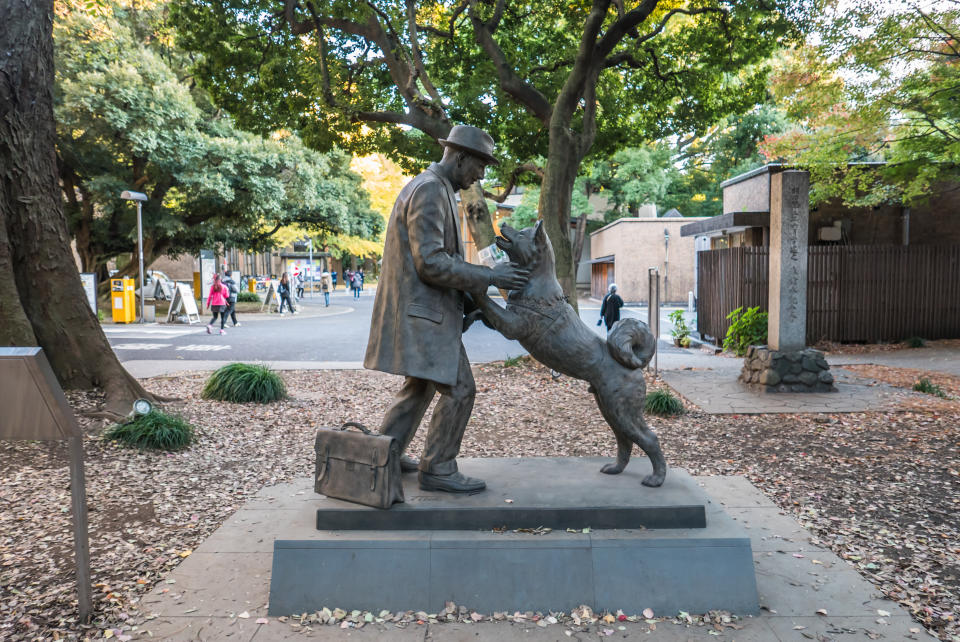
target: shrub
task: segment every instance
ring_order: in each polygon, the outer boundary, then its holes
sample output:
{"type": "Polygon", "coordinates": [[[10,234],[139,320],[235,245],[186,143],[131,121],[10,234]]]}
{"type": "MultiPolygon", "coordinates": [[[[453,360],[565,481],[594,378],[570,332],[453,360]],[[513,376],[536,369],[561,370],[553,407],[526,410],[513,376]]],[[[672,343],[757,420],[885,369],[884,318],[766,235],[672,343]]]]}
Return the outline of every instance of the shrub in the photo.
{"type": "MultiPolygon", "coordinates": [[[[675,341],[680,344],[686,339],[688,338],[691,332],[691,328],[686,324],[682,310],[676,310],[667,315],[673,327],[671,334],[675,341]]],[[[689,345],[689,340],[686,344],[689,345]]]]}
{"type": "Polygon", "coordinates": [[[926,346],[926,340],[918,336],[913,336],[905,339],[905,344],[910,348],[921,348],[926,346]]]}
{"type": "Polygon", "coordinates": [[[913,390],[916,391],[937,396],[943,398],[947,398],[947,396],[943,389],[938,385],[933,383],[927,378],[923,377],[913,385],[913,390]]]}
{"type": "Polygon", "coordinates": [[[108,429],[104,435],[106,439],[118,441],[132,447],[166,451],[178,450],[188,446],[195,441],[195,435],[193,427],[181,417],[169,415],[153,409],[149,414],[137,416],[126,423],[115,425],[108,429]]]}
{"type": "Polygon", "coordinates": [[[258,403],[267,403],[286,398],[287,392],[283,379],[268,367],[264,365],[233,363],[219,369],[210,376],[201,394],[202,398],[239,403],[253,402],[258,403]]]}
{"type": "Polygon", "coordinates": [[[254,292],[244,291],[238,292],[237,302],[250,302],[257,303],[262,302],[258,294],[254,292]]]}
{"type": "Polygon", "coordinates": [[[524,360],[524,355],[519,355],[514,357],[509,357],[503,361],[503,367],[505,368],[515,367],[522,364],[524,360]]]}
{"type": "Polygon", "coordinates": [[[665,416],[674,416],[682,414],[684,410],[683,406],[680,400],[672,395],[668,390],[661,389],[650,392],[646,397],[644,405],[645,411],[656,415],[665,416]]]}
{"type": "Polygon", "coordinates": [[[749,308],[744,312],[742,306],[735,309],[726,317],[731,323],[723,343],[723,348],[734,352],[739,356],[744,356],[750,345],[763,345],[767,343],[768,320],[768,312],[759,312],[759,306],[749,308]]]}

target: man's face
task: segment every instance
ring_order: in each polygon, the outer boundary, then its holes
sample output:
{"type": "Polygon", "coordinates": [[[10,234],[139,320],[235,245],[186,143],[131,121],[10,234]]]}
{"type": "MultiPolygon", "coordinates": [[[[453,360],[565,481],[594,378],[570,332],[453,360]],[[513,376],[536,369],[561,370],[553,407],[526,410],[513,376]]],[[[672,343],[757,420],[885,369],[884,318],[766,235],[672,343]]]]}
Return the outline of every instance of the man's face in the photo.
{"type": "Polygon", "coordinates": [[[486,162],[477,157],[467,153],[461,153],[458,158],[457,170],[455,178],[459,184],[457,189],[463,189],[468,187],[482,178],[485,172],[486,162]]]}

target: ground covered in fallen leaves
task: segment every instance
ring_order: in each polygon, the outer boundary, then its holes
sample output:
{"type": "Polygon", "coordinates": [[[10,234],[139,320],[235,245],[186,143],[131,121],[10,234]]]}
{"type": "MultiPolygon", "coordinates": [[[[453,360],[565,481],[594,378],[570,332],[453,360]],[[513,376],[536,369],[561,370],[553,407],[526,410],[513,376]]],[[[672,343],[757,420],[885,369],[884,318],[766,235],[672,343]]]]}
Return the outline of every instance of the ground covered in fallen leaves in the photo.
{"type": "MultiPolygon", "coordinates": [[[[199,400],[205,374],[146,379],[148,390],[185,400],[175,409],[199,428],[200,442],[184,452],[170,454],[132,451],[101,439],[91,425],[86,451],[91,553],[97,617],[93,628],[76,626],[68,461],[65,442],[0,442],[0,639],[28,640],[87,635],[98,638],[104,630],[142,620],[138,600],[262,486],[311,475],[314,429],[351,420],[376,426],[402,379],[368,371],[283,372],[292,398],[266,407],[199,400]]],[[[940,400],[907,412],[798,415],[710,416],[692,407],[678,419],[650,418],[672,466],[685,468],[695,475],[743,475],[795,517],[819,539],[944,641],[960,639],[960,400],[940,400]]],[[[493,363],[474,369],[479,394],[462,450],[462,456],[613,456],[616,444],[584,383],[566,378],[553,380],[548,370],[526,359],[512,368],[493,363]]],[[[71,401],[78,411],[95,409],[101,400],[94,394],[71,394],[71,401]]],[[[882,380],[909,387],[917,374],[886,370],[882,380]]],[[[411,449],[418,452],[421,433],[411,449]]]]}

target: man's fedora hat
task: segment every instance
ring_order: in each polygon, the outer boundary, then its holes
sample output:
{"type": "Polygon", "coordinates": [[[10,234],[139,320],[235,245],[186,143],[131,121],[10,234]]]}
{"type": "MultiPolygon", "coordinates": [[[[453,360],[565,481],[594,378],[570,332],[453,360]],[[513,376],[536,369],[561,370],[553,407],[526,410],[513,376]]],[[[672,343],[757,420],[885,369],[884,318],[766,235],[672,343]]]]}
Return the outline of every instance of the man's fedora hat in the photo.
{"type": "Polygon", "coordinates": [[[482,159],[489,164],[499,165],[499,161],[493,156],[494,142],[491,136],[479,128],[467,125],[457,125],[451,129],[446,139],[437,140],[442,146],[455,148],[469,153],[482,159]]]}

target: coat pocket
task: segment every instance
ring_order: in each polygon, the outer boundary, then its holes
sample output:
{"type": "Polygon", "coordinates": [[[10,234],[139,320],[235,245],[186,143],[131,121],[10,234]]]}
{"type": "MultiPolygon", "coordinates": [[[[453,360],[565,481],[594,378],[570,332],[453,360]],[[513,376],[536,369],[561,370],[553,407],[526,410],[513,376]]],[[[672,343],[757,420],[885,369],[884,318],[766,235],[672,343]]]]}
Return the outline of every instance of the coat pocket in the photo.
{"type": "Polygon", "coordinates": [[[443,312],[431,308],[423,305],[411,303],[407,307],[407,312],[408,316],[423,318],[438,324],[442,323],[443,317],[443,312]]]}

